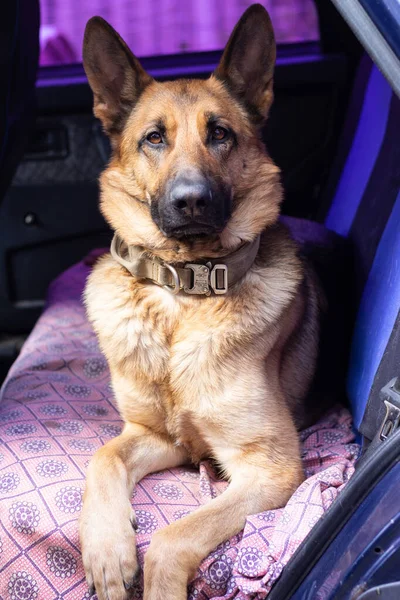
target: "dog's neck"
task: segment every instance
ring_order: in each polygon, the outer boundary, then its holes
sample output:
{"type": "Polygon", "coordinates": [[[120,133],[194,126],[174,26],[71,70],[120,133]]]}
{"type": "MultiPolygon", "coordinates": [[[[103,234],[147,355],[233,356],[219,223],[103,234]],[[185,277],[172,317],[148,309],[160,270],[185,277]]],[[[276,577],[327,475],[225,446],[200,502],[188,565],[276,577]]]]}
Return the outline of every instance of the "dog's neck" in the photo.
{"type": "Polygon", "coordinates": [[[173,294],[183,293],[190,295],[199,295],[208,296],[212,294],[219,295],[227,293],[230,287],[236,284],[248,272],[255,260],[260,244],[260,235],[253,241],[242,245],[235,251],[221,258],[206,258],[193,262],[166,262],[148,252],[145,248],[138,246],[130,246],[126,244],[115,233],[110,250],[113,258],[137,279],[143,279],[165,288],[173,294]]]}

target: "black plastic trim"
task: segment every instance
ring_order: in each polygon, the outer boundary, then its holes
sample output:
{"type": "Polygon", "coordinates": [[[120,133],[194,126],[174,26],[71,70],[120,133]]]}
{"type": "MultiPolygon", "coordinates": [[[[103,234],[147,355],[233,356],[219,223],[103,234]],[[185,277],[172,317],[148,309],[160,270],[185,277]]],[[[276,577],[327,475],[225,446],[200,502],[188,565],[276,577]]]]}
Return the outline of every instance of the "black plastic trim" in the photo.
{"type": "MultiPolygon", "coordinates": [[[[91,109],[92,103],[92,93],[89,87],[82,64],[75,64],[40,68],[38,73],[37,88],[37,102],[39,114],[70,113],[91,109]]],[[[278,48],[277,67],[275,73],[275,85],[283,87],[287,85],[303,85],[309,83],[330,83],[343,77],[344,55],[336,54],[323,55],[317,43],[306,43],[291,46],[278,48]]],[[[148,72],[160,81],[186,77],[207,78],[216,67],[221,56],[221,51],[176,55],[144,58],[141,62],[148,72]]]]}
{"type": "MultiPolygon", "coordinates": [[[[210,65],[214,68],[218,63],[222,55],[222,49],[219,50],[148,56],[139,58],[142,65],[147,71],[155,77],[170,77],[174,75],[175,70],[181,69],[184,71],[192,72],[198,69],[207,69],[210,65]]],[[[61,65],[40,66],[38,73],[38,81],[63,77],[82,77],[86,80],[85,72],[81,63],[68,63],[61,65]]],[[[298,56],[300,57],[306,54],[320,54],[321,50],[319,42],[300,42],[302,43],[284,44],[279,44],[277,50],[277,60],[298,56]]]]}

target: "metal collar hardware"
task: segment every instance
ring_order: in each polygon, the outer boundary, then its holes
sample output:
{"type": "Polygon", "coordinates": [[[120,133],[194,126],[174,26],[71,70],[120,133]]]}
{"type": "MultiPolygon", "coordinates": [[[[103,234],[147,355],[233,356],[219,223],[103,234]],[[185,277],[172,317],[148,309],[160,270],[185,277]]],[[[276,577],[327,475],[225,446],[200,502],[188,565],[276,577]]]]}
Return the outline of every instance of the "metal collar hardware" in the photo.
{"type": "Polygon", "coordinates": [[[131,273],[135,278],[148,280],[164,288],[174,295],[183,292],[189,295],[209,296],[212,294],[223,295],[248,272],[252,265],[259,249],[260,237],[256,238],[253,242],[243,244],[239,249],[224,258],[224,263],[217,262],[217,259],[205,259],[204,263],[185,263],[181,266],[169,264],[156,257],[149,256],[144,248],[136,246],[128,246],[115,234],[110,249],[111,254],[115,260],[131,273]]]}
{"type": "Polygon", "coordinates": [[[379,432],[379,440],[384,441],[389,437],[399,428],[400,424],[400,381],[398,378],[394,378],[383,388],[381,393],[386,409],[386,413],[379,432]]]}
{"type": "Polygon", "coordinates": [[[193,283],[191,287],[185,286],[183,288],[185,293],[190,294],[196,294],[200,295],[204,294],[208,296],[211,294],[211,290],[216,294],[226,294],[228,290],[228,267],[223,264],[217,264],[213,266],[209,263],[206,265],[201,265],[189,263],[183,268],[192,270],[193,276],[193,283]],[[217,277],[220,273],[222,277],[217,277]]]}
{"type": "Polygon", "coordinates": [[[371,457],[379,446],[384,443],[397,432],[400,427],[400,378],[395,377],[380,390],[380,398],[386,410],[386,414],[382,418],[380,426],[371,442],[363,445],[363,454],[356,464],[356,470],[371,457]]]}
{"type": "Polygon", "coordinates": [[[171,265],[164,263],[163,266],[169,270],[173,278],[172,285],[168,285],[168,284],[163,285],[164,288],[174,295],[179,293],[181,287],[180,283],[180,279],[176,269],[171,265]]]}

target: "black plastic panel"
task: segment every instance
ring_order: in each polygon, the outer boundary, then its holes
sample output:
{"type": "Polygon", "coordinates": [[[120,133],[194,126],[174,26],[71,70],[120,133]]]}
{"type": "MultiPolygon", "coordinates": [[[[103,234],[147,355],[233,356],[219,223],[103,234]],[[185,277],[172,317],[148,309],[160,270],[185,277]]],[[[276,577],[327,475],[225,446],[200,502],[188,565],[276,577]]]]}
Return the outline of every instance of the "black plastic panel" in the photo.
{"type": "Polygon", "coordinates": [[[3,332],[25,332],[30,330],[38,317],[43,305],[48,285],[59,273],[80,260],[93,248],[106,246],[110,243],[111,235],[98,210],[97,204],[98,188],[96,182],[87,182],[83,185],[67,183],[42,186],[18,186],[11,189],[0,209],[0,242],[4,250],[1,254],[0,273],[0,325],[3,332]],[[33,223],[25,224],[26,215],[32,215],[34,219],[33,223]]]}

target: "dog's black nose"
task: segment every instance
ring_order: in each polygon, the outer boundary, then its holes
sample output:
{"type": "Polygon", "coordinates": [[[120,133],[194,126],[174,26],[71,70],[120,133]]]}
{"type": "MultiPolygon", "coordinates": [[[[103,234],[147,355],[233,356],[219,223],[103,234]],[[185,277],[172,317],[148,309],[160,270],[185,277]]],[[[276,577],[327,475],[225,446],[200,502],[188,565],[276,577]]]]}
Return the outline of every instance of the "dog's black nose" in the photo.
{"type": "Polygon", "coordinates": [[[169,180],[165,192],[158,201],[151,204],[151,212],[153,219],[167,237],[182,237],[211,235],[222,230],[230,216],[231,204],[231,190],[223,187],[220,182],[216,182],[198,170],[189,169],[178,174],[169,180]]]}
{"type": "Polygon", "coordinates": [[[207,207],[212,202],[212,192],[207,180],[203,179],[193,180],[183,177],[176,181],[171,191],[171,202],[173,207],[183,216],[193,219],[203,216],[206,211],[207,207]]]}

